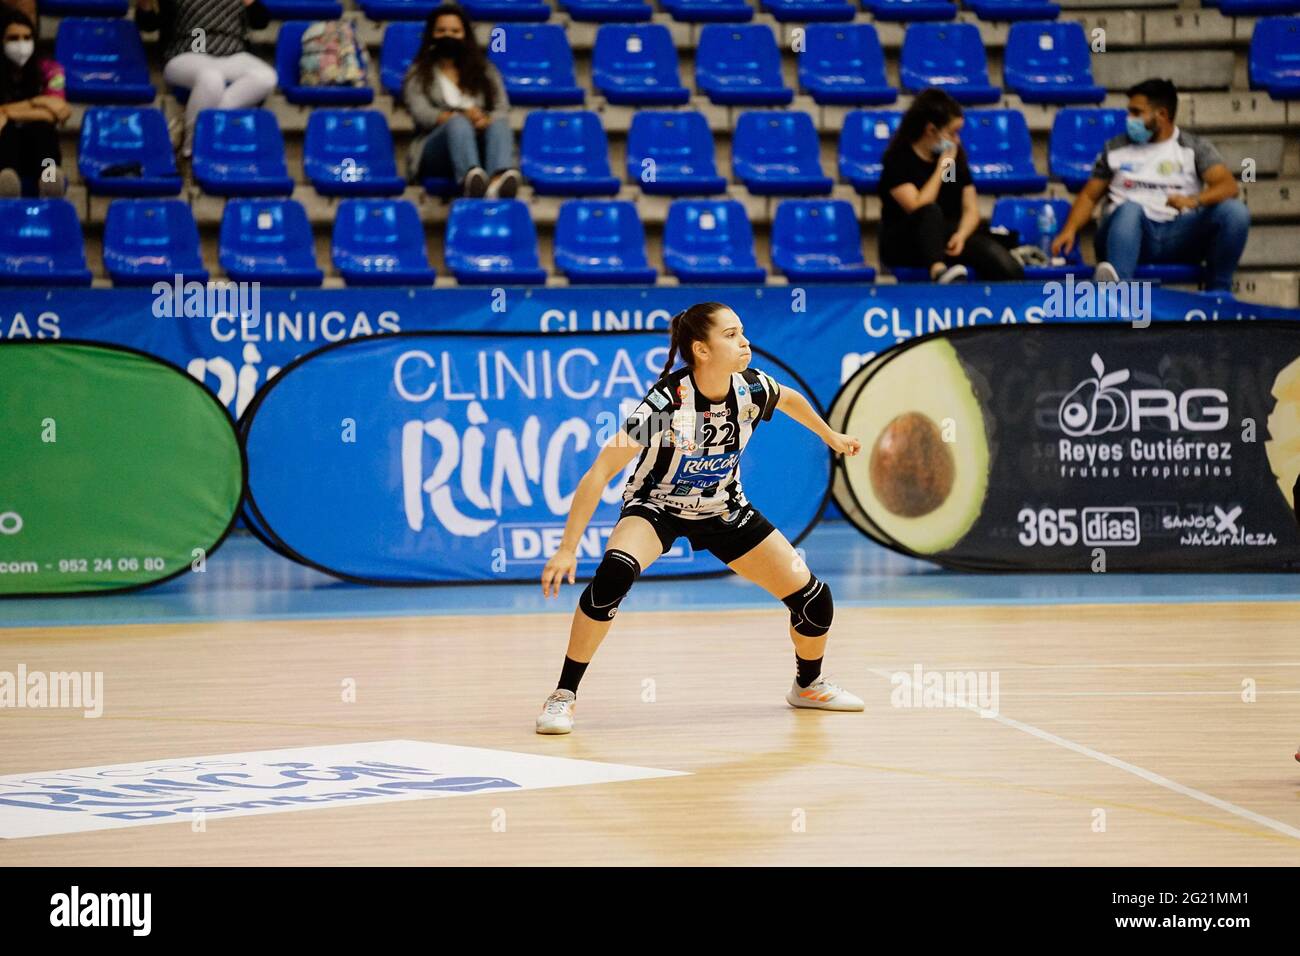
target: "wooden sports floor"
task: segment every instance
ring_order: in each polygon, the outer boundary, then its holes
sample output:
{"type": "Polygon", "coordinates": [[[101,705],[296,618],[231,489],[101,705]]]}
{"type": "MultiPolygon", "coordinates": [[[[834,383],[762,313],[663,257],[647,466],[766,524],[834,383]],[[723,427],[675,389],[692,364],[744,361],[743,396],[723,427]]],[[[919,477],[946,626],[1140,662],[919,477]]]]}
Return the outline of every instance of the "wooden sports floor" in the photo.
{"type": "MultiPolygon", "coordinates": [[[[103,671],[105,707],[98,720],[68,710],[0,710],[0,776],[141,761],[383,740],[412,740],[681,771],[681,776],[210,819],[201,833],[185,822],[0,841],[0,865],[419,864],[804,864],[1297,865],[1300,852],[1300,599],[1230,600],[979,603],[980,577],[970,599],[918,600],[905,607],[846,596],[838,605],[825,671],[867,701],[865,713],[796,712],[783,701],[793,674],[786,610],[770,600],[710,609],[705,598],[675,605],[677,593],[736,594],[741,582],[639,582],[581,685],[575,734],[542,738],[532,720],[557,677],[577,589],[570,586],[548,612],[402,613],[224,619],[221,611],[149,624],[147,612],[128,622],[0,628],[0,669],[103,671]],[[996,706],[983,708],[950,693],[926,700],[910,685],[928,675],[973,672],[997,688],[996,706]],[[351,679],[356,700],[344,703],[339,686],[351,679]]],[[[438,599],[468,606],[491,599],[486,588],[461,588],[438,599]]],[[[850,592],[851,562],[836,592],[850,592]]]]}

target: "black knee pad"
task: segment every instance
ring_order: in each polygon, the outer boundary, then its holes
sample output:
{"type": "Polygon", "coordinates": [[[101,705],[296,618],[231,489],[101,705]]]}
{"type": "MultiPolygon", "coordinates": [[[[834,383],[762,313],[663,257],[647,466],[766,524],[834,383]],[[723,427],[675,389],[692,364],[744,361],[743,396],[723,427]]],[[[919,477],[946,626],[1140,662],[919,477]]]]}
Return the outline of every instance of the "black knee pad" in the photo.
{"type": "Polygon", "coordinates": [[[606,552],[594,576],[580,597],[579,607],[587,617],[597,621],[607,621],[614,617],[619,604],[629,591],[641,573],[641,566],[633,555],[618,549],[612,549],[606,552]]]}
{"type": "Polygon", "coordinates": [[[830,587],[812,574],[808,583],[798,591],[783,599],[783,603],[790,609],[791,625],[798,634],[808,637],[821,637],[829,631],[833,618],[833,602],[830,587]]]}

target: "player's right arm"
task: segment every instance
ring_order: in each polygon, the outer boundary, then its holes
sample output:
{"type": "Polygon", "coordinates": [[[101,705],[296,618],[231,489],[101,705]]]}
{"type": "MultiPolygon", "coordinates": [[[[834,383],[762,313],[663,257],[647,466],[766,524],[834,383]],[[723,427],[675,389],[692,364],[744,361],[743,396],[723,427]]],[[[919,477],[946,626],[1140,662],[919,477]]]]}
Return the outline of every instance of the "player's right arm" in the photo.
{"type": "Polygon", "coordinates": [[[636,442],[625,427],[609,440],[580,481],[574,494],[560,547],[547,562],[542,573],[544,596],[558,595],[561,582],[566,576],[570,584],[575,582],[577,561],[576,554],[577,545],[599,503],[601,495],[616,475],[620,474],[642,450],[644,446],[636,442]]]}

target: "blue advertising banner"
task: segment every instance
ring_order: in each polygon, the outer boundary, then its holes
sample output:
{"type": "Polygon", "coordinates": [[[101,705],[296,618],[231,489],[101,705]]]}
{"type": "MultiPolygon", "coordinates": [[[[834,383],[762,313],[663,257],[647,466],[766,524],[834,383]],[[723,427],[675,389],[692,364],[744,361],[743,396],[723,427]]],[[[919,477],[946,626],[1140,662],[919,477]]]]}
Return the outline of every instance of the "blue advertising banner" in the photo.
{"type": "MultiPolygon", "coordinates": [[[[585,472],[659,377],[668,351],[660,332],[574,333],[553,337],[530,333],[402,333],[328,345],[283,369],[247,410],[243,427],[249,474],[248,502],[253,524],[280,552],[342,578],[384,584],[483,581],[535,581],[560,542],[575,488],[585,472]]],[[[756,429],[740,465],[746,496],[793,542],[810,531],[829,495],[831,454],[819,438],[786,416],[780,414],[756,429]]],[[[592,574],[618,518],[624,483],[636,460],[608,486],[578,548],[579,574],[592,574]]],[[[645,572],[652,575],[716,573],[725,567],[709,552],[696,552],[683,537],[645,572]]],[[[777,359],[756,349],[755,367],[805,393],[809,387],[777,359]]]]}
{"type": "MultiPolygon", "coordinates": [[[[810,395],[827,409],[843,383],[876,354],[923,334],[973,327],[1065,321],[1202,321],[1256,319],[1300,320],[1300,311],[1261,306],[1224,296],[1170,291],[1140,283],[1143,294],[1118,304],[1090,298],[1091,283],[1028,282],[939,286],[928,285],[513,288],[408,289],[404,288],[288,289],[231,283],[159,285],[151,289],[67,290],[0,289],[0,341],[69,338],[128,346],[177,364],[207,386],[238,419],[262,386],[297,357],[328,344],[365,336],[406,331],[520,331],[562,336],[581,332],[649,330],[665,336],[672,314],[699,301],[721,301],[737,311],[753,344],[777,356],[808,383],[810,395]]],[[[840,516],[832,503],[827,515],[840,516]]]]}
{"type": "MultiPolygon", "coordinates": [[[[402,331],[525,331],[549,334],[636,329],[666,333],[671,315],[699,301],[720,301],[736,309],[753,343],[778,356],[807,381],[821,406],[828,407],[840,387],[870,356],[925,333],[984,325],[1096,320],[1107,317],[1104,303],[1089,302],[1066,283],[1027,283],[954,286],[908,285],[891,286],[546,288],[291,290],[242,286],[224,295],[213,287],[93,290],[0,290],[0,340],[74,338],[128,346],[173,362],[204,382],[237,418],[242,415],[259,387],[295,358],[324,345],[358,337],[402,331]]],[[[1264,307],[1223,297],[1153,289],[1148,297],[1111,316],[1126,323],[1134,311],[1158,322],[1253,318],[1300,319],[1299,311],[1264,307]]]]}

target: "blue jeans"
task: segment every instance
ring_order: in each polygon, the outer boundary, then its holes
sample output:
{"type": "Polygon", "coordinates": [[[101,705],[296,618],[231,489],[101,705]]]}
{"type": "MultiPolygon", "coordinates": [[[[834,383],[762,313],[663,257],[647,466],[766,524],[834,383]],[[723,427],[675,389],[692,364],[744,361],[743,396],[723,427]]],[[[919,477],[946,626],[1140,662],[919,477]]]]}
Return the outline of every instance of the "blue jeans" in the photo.
{"type": "Polygon", "coordinates": [[[1251,216],[1244,203],[1236,199],[1230,199],[1212,206],[1181,212],[1173,221],[1156,222],[1148,218],[1137,202],[1124,202],[1102,219],[1095,237],[1096,259],[1110,261],[1121,280],[1131,280],[1139,263],[1206,263],[1206,288],[1215,291],[1230,291],[1234,271],[1245,247],[1251,216]]]}
{"type": "Polygon", "coordinates": [[[490,176],[516,166],[513,136],[507,122],[503,119],[495,120],[484,130],[476,131],[467,117],[457,114],[434,129],[423,146],[418,169],[419,178],[450,178],[460,184],[471,169],[482,166],[490,176]]]}

